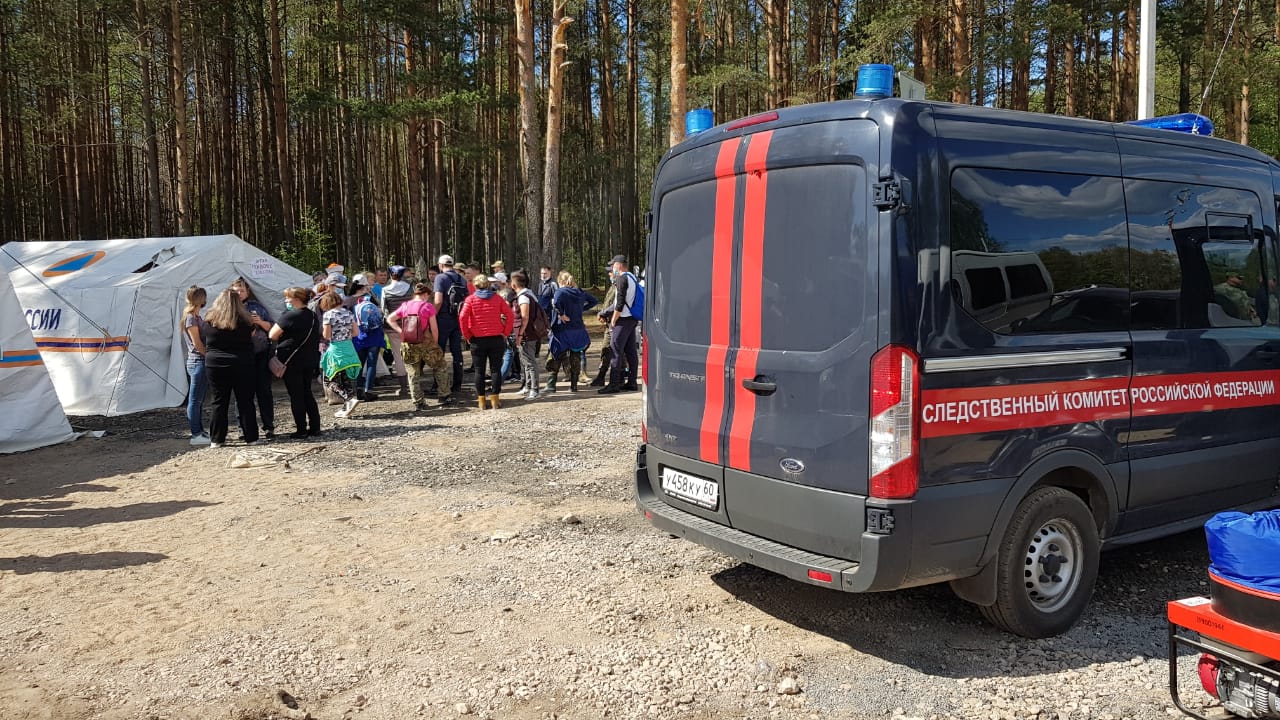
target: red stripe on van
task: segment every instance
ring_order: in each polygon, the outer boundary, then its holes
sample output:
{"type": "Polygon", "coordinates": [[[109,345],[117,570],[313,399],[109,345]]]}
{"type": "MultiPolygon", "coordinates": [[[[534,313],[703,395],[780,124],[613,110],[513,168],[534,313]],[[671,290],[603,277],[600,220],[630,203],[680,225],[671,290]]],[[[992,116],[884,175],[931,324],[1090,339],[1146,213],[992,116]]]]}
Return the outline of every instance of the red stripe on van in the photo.
{"type": "MultiPolygon", "coordinates": [[[[730,333],[730,288],[728,283],[712,283],[710,341],[705,364],[705,398],[700,433],[700,457],[703,462],[720,464],[720,434],[725,406],[725,372],[730,333]]],[[[742,138],[734,138],[721,143],[716,165],[716,190],[712,272],[729,272],[732,264],[736,183],[734,165],[742,138]]]]}
{"type": "Polygon", "coordinates": [[[755,378],[761,344],[764,233],[768,179],[767,157],[772,131],[751,135],[744,167],[746,178],[740,287],[739,349],[735,366],[734,408],[729,441],[729,466],[744,471],[751,470],[751,440],[756,412],[756,395],[742,387],[741,381],[755,378]]]}

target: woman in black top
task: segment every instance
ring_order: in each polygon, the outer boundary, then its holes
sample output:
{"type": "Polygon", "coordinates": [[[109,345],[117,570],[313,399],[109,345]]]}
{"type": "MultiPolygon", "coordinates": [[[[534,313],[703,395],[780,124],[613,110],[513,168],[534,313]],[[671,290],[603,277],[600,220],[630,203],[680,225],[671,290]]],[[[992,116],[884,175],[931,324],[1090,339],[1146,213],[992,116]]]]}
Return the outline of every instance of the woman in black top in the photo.
{"type": "Polygon", "coordinates": [[[252,331],[254,323],[235,290],[228,289],[221,292],[206,314],[202,337],[206,347],[205,362],[212,391],[210,435],[212,447],[219,447],[227,442],[229,399],[234,392],[246,444],[254,444],[258,439],[259,428],[254,415],[255,382],[252,331]]]}
{"type": "Polygon", "coordinates": [[[319,369],[321,331],[316,314],[306,306],[307,291],[300,287],[292,287],[284,291],[284,297],[291,308],[283,314],[269,332],[270,339],[277,342],[277,358],[286,365],[283,379],[290,398],[291,409],[297,429],[290,437],[296,439],[303,439],[309,436],[318,436],[321,431],[321,422],[317,403],[310,384],[319,369]]]}

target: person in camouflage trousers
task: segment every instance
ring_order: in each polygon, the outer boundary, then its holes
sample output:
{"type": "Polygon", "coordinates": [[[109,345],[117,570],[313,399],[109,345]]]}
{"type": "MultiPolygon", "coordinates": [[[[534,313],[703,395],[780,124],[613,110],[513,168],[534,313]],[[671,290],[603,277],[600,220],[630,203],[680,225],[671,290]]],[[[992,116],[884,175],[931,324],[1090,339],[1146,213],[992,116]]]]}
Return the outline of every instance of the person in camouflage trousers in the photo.
{"type": "MultiPolygon", "coordinates": [[[[597,314],[599,322],[604,325],[608,325],[616,300],[616,289],[613,284],[615,277],[615,272],[612,265],[607,268],[608,272],[609,288],[603,302],[598,306],[604,309],[597,314]]],[[[605,341],[602,345],[600,357],[600,366],[597,375],[590,384],[591,387],[604,387],[608,376],[612,355],[610,344],[606,333],[605,341]]]]}
{"type": "MultiPolygon", "coordinates": [[[[385,318],[387,323],[396,333],[401,333],[400,323],[409,315],[415,315],[427,324],[427,332],[423,333],[420,341],[415,343],[404,342],[402,348],[408,379],[409,395],[416,409],[425,410],[427,406],[421,386],[421,380],[425,370],[429,370],[435,374],[438,388],[445,390],[452,387],[453,366],[451,357],[447,358],[444,350],[439,343],[439,331],[436,316],[437,310],[431,302],[432,287],[426,283],[417,283],[414,288],[413,300],[404,302],[385,318]]],[[[441,400],[441,405],[453,404],[452,394],[446,394],[441,400]]]]}

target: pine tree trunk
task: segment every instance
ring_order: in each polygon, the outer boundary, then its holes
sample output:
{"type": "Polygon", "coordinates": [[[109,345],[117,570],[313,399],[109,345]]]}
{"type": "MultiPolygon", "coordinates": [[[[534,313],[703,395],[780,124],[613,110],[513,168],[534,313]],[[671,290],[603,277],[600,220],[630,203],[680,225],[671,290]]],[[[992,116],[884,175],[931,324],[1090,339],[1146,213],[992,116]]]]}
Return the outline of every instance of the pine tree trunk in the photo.
{"type": "Polygon", "coordinates": [[[561,267],[560,220],[560,162],[563,121],[562,114],[564,75],[568,66],[566,32],[573,19],[565,16],[566,0],[555,0],[553,11],[547,106],[546,147],[543,217],[543,233],[540,257],[530,257],[530,266],[544,264],[554,268],[561,267]]]}
{"type": "Polygon", "coordinates": [[[1013,10],[1014,56],[1011,81],[1011,109],[1029,111],[1030,84],[1030,72],[1033,49],[1031,42],[1031,0],[1015,0],[1013,10]]]}
{"type": "MultiPolygon", "coordinates": [[[[407,117],[406,124],[405,155],[407,170],[408,235],[410,252],[416,255],[422,253],[424,244],[423,203],[423,188],[422,181],[423,173],[421,139],[421,120],[415,110],[407,117]]],[[[415,100],[419,94],[414,76],[417,71],[417,40],[407,29],[404,33],[405,72],[409,79],[406,88],[406,94],[409,100],[415,100]]]]}
{"type": "Polygon", "coordinates": [[[276,145],[275,152],[280,182],[280,203],[282,216],[279,220],[286,241],[292,238],[294,229],[293,188],[291,162],[288,139],[288,122],[281,36],[281,27],[283,20],[279,11],[279,0],[269,0],[269,25],[271,73],[273,80],[271,87],[272,95],[271,99],[276,145]]]}
{"type": "Polygon", "coordinates": [[[626,146],[627,160],[624,170],[624,189],[622,207],[622,241],[628,243],[636,235],[638,210],[637,182],[639,155],[639,88],[640,66],[639,41],[637,27],[641,18],[639,0],[625,0],[627,9],[627,96],[626,101],[627,123],[626,146]]]}
{"type": "Polygon", "coordinates": [[[1139,69],[1138,54],[1139,22],[1139,9],[1137,0],[1129,0],[1125,15],[1125,25],[1123,33],[1123,44],[1122,81],[1120,91],[1120,115],[1118,119],[1122,121],[1137,119],[1137,82],[1139,69]]]}
{"type": "Polygon", "coordinates": [[[347,79],[348,69],[345,29],[346,18],[344,0],[335,0],[335,21],[339,35],[336,45],[336,81],[339,101],[337,116],[336,148],[339,163],[338,211],[341,215],[343,231],[344,263],[353,265],[359,259],[359,235],[356,223],[355,191],[353,187],[352,170],[353,141],[349,106],[349,92],[347,79]]]}
{"type": "Polygon", "coordinates": [[[1070,117],[1077,117],[1076,90],[1076,51],[1074,34],[1068,30],[1065,37],[1065,41],[1063,50],[1065,103],[1065,114],[1070,117]]]}
{"type": "Polygon", "coordinates": [[[1239,24],[1239,42],[1242,52],[1243,66],[1242,70],[1243,74],[1239,99],[1238,128],[1238,142],[1244,145],[1248,145],[1250,136],[1251,92],[1251,50],[1253,44],[1251,34],[1253,25],[1252,8],[1251,4],[1246,0],[1242,18],[1239,24]]]}
{"type": "Polygon", "coordinates": [[[170,31],[169,35],[170,47],[174,140],[175,184],[175,209],[178,234],[184,236],[192,234],[192,219],[189,204],[190,193],[189,180],[189,147],[187,137],[187,87],[181,28],[182,17],[178,0],[170,0],[170,31]]]}
{"type": "Polygon", "coordinates": [[[539,144],[541,130],[538,115],[538,100],[534,74],[535,56],[532,0],[515,0],[515,9],[517,53],[520,63],[520,82],[519,89],[520,111],[520,140],[524,190],[525,240],[527,256],[531,264],[536,264],[542,243],[541,223],[543,208],[543,170],[539,144]]]}
{"type": "Polygon", "coordinates": [[[1057,49],[1055,45],[1055,33],[1051,27],[1047,33],[1045,45],[1044,107],[1044,112],[1051,114],[1057,113],[1057,64],[1058,60],[1057,49]]]}
{"type": "Polygon", "coordinates": [[[158,139],[154,113],[155,94],[152,73],[153,52],[152,45],[152,32],[147,19],[145,0],[135,0],[135,9],[137,24],[141,93],[141,110],[144,132],[144,157],[146,194],[147,234],[153,237],[165,236],[161,200],[158,139]]]}
{"type": "Polygon", "coordinates": [[[951,46],[952,50],[951,63],[955,81],[951,94],[951,101],[960,104],[967,104],[973,101],[969,82],[970,72],[970,38],[971,29],[969,25],[966,0],[950,0],[951,14],[951,46]]]}
{"type": "Polygon", "coordinates": [[[671,0],[671,61],[670,65],[671,85],[671,94],[669,128],[669,146],[673,146],[682,141],[685,133],[684,119],[688,109],[686,88],[687,68],[687,26],[689,17],[687,0],[671,0]]]}

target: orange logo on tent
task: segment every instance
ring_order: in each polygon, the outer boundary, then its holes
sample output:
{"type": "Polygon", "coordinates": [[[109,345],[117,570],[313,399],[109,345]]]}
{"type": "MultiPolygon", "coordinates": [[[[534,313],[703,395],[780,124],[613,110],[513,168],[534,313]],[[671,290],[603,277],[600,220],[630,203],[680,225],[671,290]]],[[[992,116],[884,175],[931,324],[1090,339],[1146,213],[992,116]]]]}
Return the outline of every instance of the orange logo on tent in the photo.
{"type": "Polygon", "coordinates": [[[92,251],[79,254],[61,261],[50,266],[42,273],[44,277],[55,277],[65,275],[85,268],[101,260],[106,255],[105,251],[92,251]]]}

